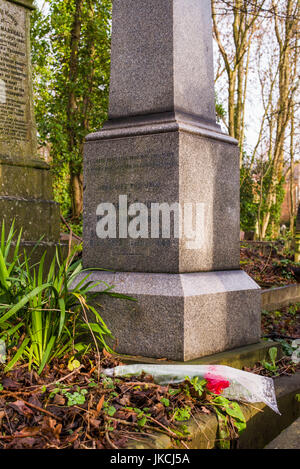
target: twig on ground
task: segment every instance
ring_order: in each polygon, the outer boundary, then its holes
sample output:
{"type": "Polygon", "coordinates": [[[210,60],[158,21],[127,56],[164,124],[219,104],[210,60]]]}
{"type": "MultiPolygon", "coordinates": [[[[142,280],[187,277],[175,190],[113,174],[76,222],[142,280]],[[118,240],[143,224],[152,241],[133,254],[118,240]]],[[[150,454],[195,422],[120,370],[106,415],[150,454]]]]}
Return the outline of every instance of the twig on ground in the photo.
{"type": "Polygon", "coordinates": [[[71,235],[71,237],[73,237],[81,242],[83,241],[83,239],[76,235],[72,230],[72,229],[65,219],[61,214],[60,216],[61,220],[69,230],[71,235]]]}

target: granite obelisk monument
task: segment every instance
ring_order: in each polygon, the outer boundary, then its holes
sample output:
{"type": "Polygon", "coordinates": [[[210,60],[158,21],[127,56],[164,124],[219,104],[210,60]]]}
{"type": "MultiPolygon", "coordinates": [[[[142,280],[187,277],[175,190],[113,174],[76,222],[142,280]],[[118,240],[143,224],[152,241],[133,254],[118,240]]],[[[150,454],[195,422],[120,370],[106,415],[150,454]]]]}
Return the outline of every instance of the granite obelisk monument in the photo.
{"type": "Polygon", "coordinates": [[[117,351],[127,354],[186,361],[260,341],[260,288],[239,268],[239,153],[236,141],[223,133],[216,121],[213,64],[212,29],[210,0],[113,0],[111,76],[109,118],[103,129],[87,137],[85,147],[84,174],[84,267],[109,269],[115,272],[93,272],[91,279],[115,285],[115,291],[134,297],[137,302],[101,297],[101,313],[117,339],[117,351]]]}
{"type": "Polygon", "coordinates": [[[5,220],[5,227],[9,228],[15,219],[15,230],[23,229],[22,245],[30,251],[40,240],[40,245],[36,252],[36,260],[46,248],[50,251],[55,247],[59,240],[59,207],[53,200],[50,172],[48,164],[38,157],[36,128],[34,116],[31,68],[30,43],[30,13],[32,6],[33,0],[0,0],[0,224],[5,220]]]}

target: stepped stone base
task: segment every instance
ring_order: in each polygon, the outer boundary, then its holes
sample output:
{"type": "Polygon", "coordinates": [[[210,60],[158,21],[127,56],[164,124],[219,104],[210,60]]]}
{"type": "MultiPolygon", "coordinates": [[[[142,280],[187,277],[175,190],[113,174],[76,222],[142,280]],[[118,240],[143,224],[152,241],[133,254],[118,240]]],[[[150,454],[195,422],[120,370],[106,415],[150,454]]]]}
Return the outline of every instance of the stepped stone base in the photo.
{"type": "MultiPolygon", "coordinates": [[[[261,333],[260,328],[260,288],[246,273],[240,270],[228,271],[174,274],[92,272],[89,281],[104,282],[92,291],[99,292],[99,297],[95,301],[98,310],[117,340],[116,352],[120,353],[155,358],[166,358],[172,360],[185,361],[259,342],[261,333]],[[136,298],[137,302],[113,298],[100,294],[108,285],[115,285],[114,291],[136,298]]],[[[82,279],[79,275],[77,282],[82,279]]]]}
{"type": "MultiPolygon", "coordinates": [[[[277,356],[281,358],[283,356],[280,344],[276,342],[261,340],[260,342],[244,346],[207,356],[183,362],[170,360],[164,361],[165,364],[188,365],[222,365],[231,367],[242,370],[246,367],[253,367],[259,362],[269,359],[269,349],[273,347],[277,347],[277,356]]],[[[161,360],[147,357],[137,356],[125,356],[120,354],[119,357],[122,362],[126,364],[161,364],[161,360]]]]}

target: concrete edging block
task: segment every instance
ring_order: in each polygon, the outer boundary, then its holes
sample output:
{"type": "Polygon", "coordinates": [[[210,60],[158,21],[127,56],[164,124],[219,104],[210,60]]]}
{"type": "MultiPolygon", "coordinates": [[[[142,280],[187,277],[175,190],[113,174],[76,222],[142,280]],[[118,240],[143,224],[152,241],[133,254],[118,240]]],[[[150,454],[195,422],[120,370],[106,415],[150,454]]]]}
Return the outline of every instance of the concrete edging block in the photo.
{"type": "MultiPolygon", "coordinates": [[[[262,449],[286,428],[300,416],[300,403],[295,398],[296,394],[300,392],[300,372],[294,375],[280,377],[274,380],[278,405],[281,415],[278,415],[265,405],[261,403],[240,405],[247,421],[246,430],[242,433],[238,442],[238,449],[262,449]]],[[[215,448],[218,431],[218,423],[215,415],[200,414],[192,420],[183,423],[187,425],[191,435],[192,441],[188,443],[189,449],[211,449],[215,448]]],[[[174,449],[170,438],[156,434],[147,436],[144,442],[132,442],[128,444],[127,449],[174,449]]]]}
{"type": "Polygon", "coordinates": [[[278,308],[286,306],[290,304],[300,302],[300,284],[294,284],[272,289],[266,289],[261,291],[262,305],[263,310],[271,311],[278,308]]]}

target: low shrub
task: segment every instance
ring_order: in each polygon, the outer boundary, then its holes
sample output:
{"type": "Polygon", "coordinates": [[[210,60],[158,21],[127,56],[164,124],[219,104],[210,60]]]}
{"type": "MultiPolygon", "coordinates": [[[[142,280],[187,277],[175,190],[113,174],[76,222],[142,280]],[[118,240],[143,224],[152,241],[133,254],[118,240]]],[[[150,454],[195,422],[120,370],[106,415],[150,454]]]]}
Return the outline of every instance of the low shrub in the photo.
{"type": "MultiPolygon", "coordinates": [[[[7,372],[20,360],[28,362],[29,369],[35,367],[40,375],[44,367],[56,357],[61,357],[69,353],[80,353],[92,345],[84,343],[83,336],[89,332],[93,338],[92,342],[98,349],[98,344],[109,350],[106,341],[108,337],[112,338],[112,334],[95,308],[91,303],[93,296],[90,292],[99,283],[93,283],[88,280],[89,273],[75,286],[75,278],[84,271],[81,260],[76,260],[76,248],[62,261],[58,249],[51,263],[50,267],[46,267],[45,259],[46,251],[42,257],[38,266],[30,264],[30,259],[25,251],[21,253],[21,231],[15,241],[14,223],[11,227],[7,237],[5,237],[5,226],[2,222],[0,250],[0,339],[6,343],[9,352],[10,360],[6,367],[7,372]]],[[[105,284],[101,294],[105,295],[122,296],[111,292],[112,287],[105,284]]]]}

